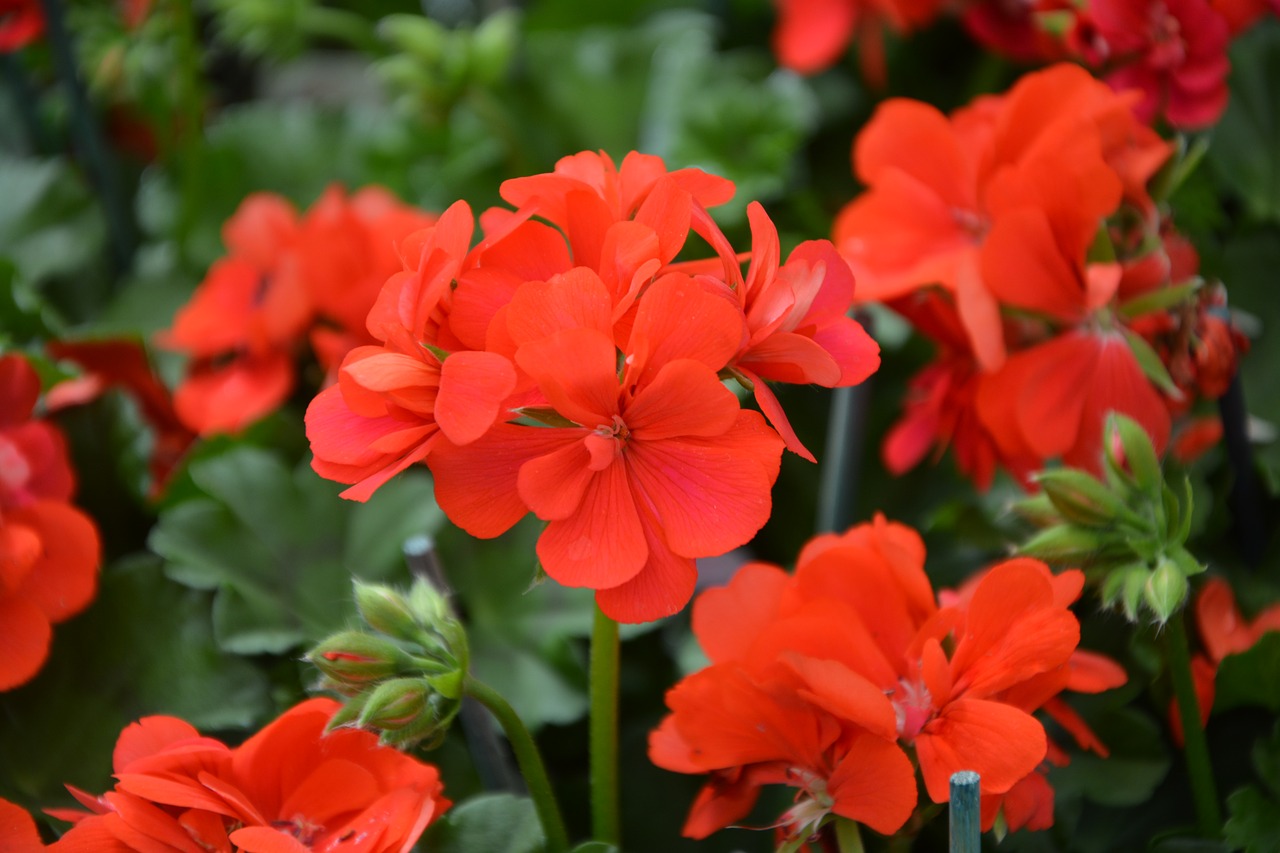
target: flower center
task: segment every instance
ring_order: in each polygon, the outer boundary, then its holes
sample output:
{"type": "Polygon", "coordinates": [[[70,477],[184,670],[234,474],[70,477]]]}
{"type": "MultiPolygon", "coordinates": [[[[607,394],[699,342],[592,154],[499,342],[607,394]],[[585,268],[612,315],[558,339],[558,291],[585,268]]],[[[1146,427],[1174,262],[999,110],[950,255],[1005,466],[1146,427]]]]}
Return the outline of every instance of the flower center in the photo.
{"type": "Polygon", "coordinates": [[[892,698],[899,736],[908,741],[913,740],[933,716],[934,710],[932,697],[928,689],[921,682],[912,682],[902,679],[892,698]]]}
{"type": "Polygon", "coordinates": [[[599,425],[583,440],[591,457],[589,468],[597,471],[604,470],[620,456],[630,438],[631,433],[620,415],[614,415],[611,423],[599,425]]]}

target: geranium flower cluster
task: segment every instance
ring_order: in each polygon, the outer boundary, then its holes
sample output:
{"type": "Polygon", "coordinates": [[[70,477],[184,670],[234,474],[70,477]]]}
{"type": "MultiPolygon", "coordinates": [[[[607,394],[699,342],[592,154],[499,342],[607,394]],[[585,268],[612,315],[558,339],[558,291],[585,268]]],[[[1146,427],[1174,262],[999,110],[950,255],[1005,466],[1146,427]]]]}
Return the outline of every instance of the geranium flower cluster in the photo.
{"type": "MultiPolygon", "coordinates": [[[[1161,119],[1178,129],[1201,129],[1216,123],[1228,103],[1229,40],[1268,13],[1280,10],[1275,0],[1041,0],[973,0],[955,6],[967,31],[984,47],[1020,63],[1047,63],[1070,59],[1082,63],[1118,91],[1137,89],[1143,94],[1132,107],[1146,124],[1161,119]]],[[[886,28],[902,35],[931,23],[946,8],[936,0],[775,0],[779,19],[773,35],[773,48],[780,65],[807,75],[833,66],[853,41],[858,49],[863,75],[874,85],[883,85],[885,69],[883,37],[886,28]]]]}
{"type": "MultiPolygon", "coordinates": [[[[325,851],[329,853],[400,853],[411,848],[427,826],[449,808],[436,768],[382,745],[373,733],[347,729],[324,732],[339,703],[330,699],[311,699],[294,707],[234,749],[201,734],[184,720],[165,716],[146,717],[124,729],[112,754],[116,787],[99,797],[68,787],[88,810],[50,809],[49,815],[74,823],[70,830],[48,848],[67,853],[124,853],[143,849],[201,853],[209,850],[246,853],[325,851]]],[[[24,852],[42,849],[34,824],[20,808],[0,801],[0,843],[0,848],[24,852]]]]}
{"type": "Polygon", "coordinates": [[[913,529],[879,518],[843,533],[818,536],[803,548],[794,575],[762,562],[744,566],[727,587],[705,591],[693,605],[693,628],[712,665],[680,681],[665,697],[671,713],[650,736],[650,759],[671,771],[711,775],[683,827],[685,835],[700,839],[747,816],[764,785],[779,784],[797,788],[795,805],[776,822],[792,840],[810,838],[834,815],[861,823],[883,834],[897,832],[917,806],[917,771],[931,801],[948,802],[950,774],[963,769],[980,773],[984,824],[988,829],[1002,810],[1009,828],[1042,828],[1052,823],[1052,790],[1039,769],[1046,758],[1063,763],[1067,756],[1049,741],[1035,711],[1051,712],[1085,747],[1106,752],[1082,721],[1057,695],[1067,689],[1094,693],[1124,683],[1124,671],[1106,658],[1077,650],[1080,626],[1068,607],[1080,594],[1084,576],[1074,569],[1054,577],[1043,563],[1023,558],[996,564],[961,590],[936,600],[924,568],[925,546],[913,529]]]}
{"type": "Polygon", "coordinates": [[[157,341],[164,347],[189,353],[193,359],[173,398],[179,416],[188,427],[202,434],[238,431],[279,407],[294,389],[299,351],[307,339],[324,370],[333,371],[350,348],[370,341],[363,322],[384,280],[401,266],[394,249],[395,241],[432,223],[435,217],[399,203],[385,190],[367,187],[348,197],[341,189],[332,186],[302,217],[285,198],[265,192],[249,196],[223,227],[223,240],[230,254],[214,263],[191,299],[157,341]]]}
{"type": "MultiPolygon", "coordinates": [[[[1175,309],[1191,302],[1176,286],[1190,282],[1196,263],[1161,217],[1145,186],[1170,156],[1170,147],[1131,113],[1137,92],[1118,94],[1077,66],[1059,65],[1023,77],[1006,95],[984,97],[948,117],[925,103],[896,98],[882,104],[854,144],[855,171],[869,189],[842,211],[835,224],[835,241],[859,279],[859,298],[887,301],[939,345],[939,357],[912,381],[905,415],[885,440],[884,461],[894,472],[911,468],[934,446],[953,446],[960,466],[982,489],[990,484],[997,464],[1023,476],[1056,457],[1075,467],[1099,470],[1103,419],[1113,409],[1138,420],[1162,452],[1171,434],[1171,409],[1188,405],[1135,323],[1152,336],[1167,325],[1143,317],[1163,313],[1178,331],[1163,354],[1170,363],[1202,345],[1175,309]]],[[[1234,350],[1222,370],[1234,372],[1234,350]]]]}
{"type": "Polygon", "coordinates": [[[562,584],[596,589],[599,606],[617,621],[638,622],[666,616],[682,608],[694,591],[696,558],[723,553],[748,541],[767,520],[783,443],[809,458],[765,381],[809,383],[830,387],[860,382],[878,366],[878,347],[846,313],[854,291],[848,266],[826,240],[801,243],[782,264],[776,229],[759,204],[749,206],[753,245],[746,276],[734,249],[706,211],[732,197],[733,183],[692,168],[669,172],[657,157],[632,153],[618,167],[605,155],[586,152],[560,160],[553,173],[506,181],[501,194],[516,210],[492,209],[481,216],[484,238],[472,247],[474,218],[465,201],[453,204],[435,226],[401,243],[406,268],[388,280],[367,320],[378,344],[352,350],[343,363],[337,384],[316,397],[306,416],[317,473],[354,486],[343,495],[361,500],[402,469],[424,458],[433,472],[438,503],[455,523],[482,539],[499,535],[529,512],[548,523],[536,549],[545,573],[562,584]],[[752,387],[766,416],[742,409],[724,376],[752,387]],[[712,258],[676,261],[692,231],[715,250],[712,258]]]}
{"type": "Polygon", "coordinates": [[[47,660],[52,639],[52,626],[77,614],[91,602],[96,592],[101,550],[97,528],[88,516],[70,503],[76,483],[64,438],[54,424],[32,417],[40,394],[40,379],[26,359],[16,353],[0,357],[0,650],[0,691],[12,689],[32,679],[47,660]]]}
{"type": "Polygon", "coordinates": [[[963,16],[966,26],[984,46],[1023,62],[1049,61],[1070,58],[1085,64],[1119,92],[1135,88],[1143,93],[1134,110],[1148,124],[1159,117],[1175,128],[1198,129],[1214,124],[1221,116],[1228,100],[1227,78],[1230,67],[1227,52],[1231,35],[1253,23],[1267,10],[1265,2],[1217,3],[1206,0],[1090,0],[1082,4],[1045,0],[1014,4],[982,1],[970,5],[963,16]]]}

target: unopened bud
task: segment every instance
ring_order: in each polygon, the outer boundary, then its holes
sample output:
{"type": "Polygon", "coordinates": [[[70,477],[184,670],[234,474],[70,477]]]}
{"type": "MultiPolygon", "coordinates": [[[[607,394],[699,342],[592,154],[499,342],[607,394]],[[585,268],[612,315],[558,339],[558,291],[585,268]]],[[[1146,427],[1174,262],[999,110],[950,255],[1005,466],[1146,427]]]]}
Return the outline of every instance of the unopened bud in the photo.
{"type": "Polygon", "coordinates": [[[1071,469],[1060,469],[1042,472],[1035,477],[1054,506],[1065,520],[1091,527],[1110,526],[1118,519],[1137,520],[1132,511],[1110,490],[1094,477],[1082,471],[1071,469]]]}
{"type": "Polygon", "coordinates": [[[354,595],[357,608],[364,621],[375,630],[395,638],[411,642],[416,639],[420,626],[406,597],[397,590],[384,585],[367,583],[357,580],[354,584],[354,595]]]}
{"type": "Polygon", "coordinates": [[[1161,498],[1161,488],[1163,481],[1160,464],[1151,440],[1144,428],[1132,419],[1113,411],[1109,416],[1104,434],[1104,445],[1107,464],[1121,477],[1127,472],[1135,486],[1152,500],[1158,502],[1161,498]]]}
{"type": "Polygon", "coordinates": [[[1067,563],[1079,563],[1087,561],[1101,546],[1102,538],[1093,531],[1070,524],[1060,524],[1041,531],[1026,541],[1019,549],[1020,555],[1034,557],[1048,562],[1067,563]]]}
{"type": "Polygon", "coordinates": [[[410,671],[414,663],[413,657],[391,640],[358,631],[350,630],[333,635],[311,650],[307,657],[340,692],[351,694],[361,691],[376,682],[410,671]]]}
{"type": "Polygon", "coordinates": [[[1143,592],[1146,603],[1161,625],[1167,621],[1182,605],[1187,597],[1189,586],[1186,576],[1172,560],[1163,557],[1147,579],[1143,592]]]}
{"type": "Polygon", "coordinates": [[[400,729],[415,723],[426,710],[431,690],[430,685],[423,678],[397,678],[383,682],[369,694],[365,700],[357,722],[361,727],[377,729],[400,729]]]}

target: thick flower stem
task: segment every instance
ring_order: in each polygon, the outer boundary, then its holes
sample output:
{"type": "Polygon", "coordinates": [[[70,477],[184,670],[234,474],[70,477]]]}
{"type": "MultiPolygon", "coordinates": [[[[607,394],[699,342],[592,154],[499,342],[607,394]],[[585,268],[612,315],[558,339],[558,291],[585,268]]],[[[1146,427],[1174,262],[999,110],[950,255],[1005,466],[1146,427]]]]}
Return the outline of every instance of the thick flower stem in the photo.
{"type": "Polygon", "coordinates": [[[546,838],[546,853],[564,853],[569,847],[567,831],[541,756],[528,730],[507,701],[494,690],[469,675],[465,683],[465,693],[485,706],[495,717],[507,736],[531,796],[546,838]]]}
{"type": "Polygon", "coordinates": [[[590,767],[592,798],[593,833],[596,840],[617,845],[620,839],[618,781],[618,709],[619,641],[618,624],[596,607],[591,644],[590,675],[590,767]]]}
{"type": "Polygon", "coordinates": [[[1184,752],[1190,780],[1199,830],[1206,837],[1221,836],[1222,820],[1208,748],[1191,671],[1189,650],[1182,610],[1178,610],[1166,624],[1165,639],[1166,655],[1184,733],[1184,752]]]}

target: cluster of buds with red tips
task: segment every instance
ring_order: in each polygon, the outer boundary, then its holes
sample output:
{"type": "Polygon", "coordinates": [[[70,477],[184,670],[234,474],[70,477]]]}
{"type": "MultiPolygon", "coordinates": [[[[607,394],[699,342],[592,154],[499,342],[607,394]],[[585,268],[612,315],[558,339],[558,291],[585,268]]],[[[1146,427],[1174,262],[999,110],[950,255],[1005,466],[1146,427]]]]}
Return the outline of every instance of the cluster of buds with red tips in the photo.
{"type": "Polygon", "coordinates": [[[1114,412],[1107,421],[1104,460],[1104,476],[1101,480],[1083,471],[1065,468],[1042,472],[1035,478],[1043,492],[1017,503],[1014,509],[1041,529],[1021,546],[1020,553],[1053,562],[1082,567],[1098,589],[1104,605],[1120,609],[1131,622],[1150,615],[1159,625],[1168,621],[1185,603],[1189,590],[1188,577],[1206,569],[1184,546],[1191,528],[1192,500],[1189,481],[1184,478],[1181,497],[1166,482],[1150,438],[1138,423],[1114,412]]]}
{"type": "Polygon", "coordinates": [[[333,718],[329,727],[351,726],[380,732],[381,743],[404,747],[422,743],[429,749],[439,744],[460,707],[469,661],[468,638],[442,593],[420,578],[407,593],[382,585],[355,582],[355,599],[360,616],[369,630],[351,629],[332,635],[310,651],[306,658],[322,672],[323,686],[347,697],[347,702],[333,718]]]}

